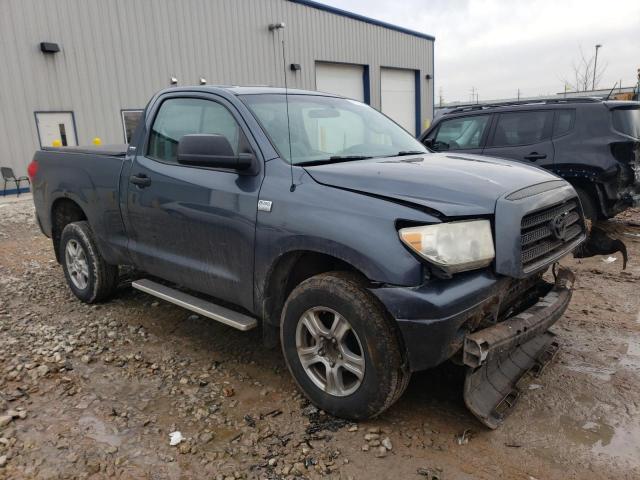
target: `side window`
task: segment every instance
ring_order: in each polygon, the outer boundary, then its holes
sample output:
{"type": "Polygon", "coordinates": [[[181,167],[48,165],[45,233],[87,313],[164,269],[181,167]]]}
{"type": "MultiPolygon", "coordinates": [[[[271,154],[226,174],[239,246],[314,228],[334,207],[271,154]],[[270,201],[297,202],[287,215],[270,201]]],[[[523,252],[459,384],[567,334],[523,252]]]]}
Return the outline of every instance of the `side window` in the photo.
{"type": "Polygon", "coordinates": [[[499,115],[492,141],[490,146],[511,146],[533,144],[550,138],[551,134],[551,123],[553,116],[553,112],[549,111],[532,111],[528,112],[524,112],[504,113],[499,115]]]}
{"type": "Polygon", "coordinates": [[[226,137],[237,155],[239,148],[241,129],[229,111],[221,104],[208,100],[188,98],[175,98],[166,100],[162,103],[151,128],[150,136],[147,153],[149,157],[166,162],[177,163],[177,146],[181,137],[188,134],[220,134],[226,137]]]}
{"type": "Polygon", "coordinates": [[[553,131],[553,136],[556,137],[564,134],[568,132],[573,128],[575,119],[575,110],[556,110],[555,115],[555,121],[553,131]]]}
{"type": "Polygon", "coordinates": [[[477,115],[469,117],[459,118],[443,121],[437,131],[431,143],[431,148],[437,151],[456,150],[472,149],[482,147],[482,138],[490,119],[490,115],[477,115]]]}

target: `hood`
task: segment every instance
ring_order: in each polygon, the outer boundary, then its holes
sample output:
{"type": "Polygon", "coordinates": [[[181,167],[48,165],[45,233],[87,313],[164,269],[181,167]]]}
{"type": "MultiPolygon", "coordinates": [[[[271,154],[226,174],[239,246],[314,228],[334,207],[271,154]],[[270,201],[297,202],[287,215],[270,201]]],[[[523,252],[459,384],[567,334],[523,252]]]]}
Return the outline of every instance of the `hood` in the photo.
{"type": "Polygon", "coordinates": [[[486,215],[494,213],[496,200],[505,194],[536,184],[559,179],[555,175],[542,169],[517,162],[476,155],[436,153],[405,157],[382,158],[304,167],[313,179],[321,184],[399,200],[436,210],[447,216],[486,215]]]}

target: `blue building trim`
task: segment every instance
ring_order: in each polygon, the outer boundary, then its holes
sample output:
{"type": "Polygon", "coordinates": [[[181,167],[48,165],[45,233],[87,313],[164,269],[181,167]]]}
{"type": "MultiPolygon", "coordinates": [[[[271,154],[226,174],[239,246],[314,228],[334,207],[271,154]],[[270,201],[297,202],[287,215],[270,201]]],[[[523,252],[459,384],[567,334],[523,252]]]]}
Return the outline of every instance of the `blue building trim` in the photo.
{"type": "Polygon", "coordinates": [[[434,41],[435,37],[430,35],[415,31],[364,16],[351,12],[334,7],[310,0],[289,0],[290,2],[299,4],[349,18],[367,23],[400,32],[406,34],[429,40],[434,41]]]}
{"type": "Polygon", "coordinates": [[[364,65],[363,72],[363,85],[364,103],[370,105],[370,76],[369,65],[364,65]]]}
{"type": "MultiPolygon", "coordinates": [[[[18,192],[16,188],[12,188],[14,189],[7,189],[6,192],[6,196],[12,195],[16,195],[18,192]]],[[[26,193],[30,192],[30,188],[28,187],[21,187],[20,189],[20,193],[26,193]]],[[[5,191],[1,190],[0,191],[0,198],[4,198],[3,192],[5,191]]]]}
{"type": "Polygon", "coordinates": [[[416,127],[415,136],[419,136],[421,133],[421,83],[421,75],[420,70],[415,70],[415,123],[416,127]]]}

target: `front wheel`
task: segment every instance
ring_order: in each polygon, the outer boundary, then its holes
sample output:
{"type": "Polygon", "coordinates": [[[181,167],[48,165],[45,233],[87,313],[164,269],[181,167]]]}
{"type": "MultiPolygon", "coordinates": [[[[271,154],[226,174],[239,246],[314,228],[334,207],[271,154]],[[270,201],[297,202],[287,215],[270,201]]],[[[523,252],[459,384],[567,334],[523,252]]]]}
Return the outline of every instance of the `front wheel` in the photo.
{"type": "Polygon", "coordinates": [[[118,267],[107,263],[100,254],[88,223],[84,220],[68,224],[64,229],[61,236],[59,256],[62,262],[64,272],[68,285],[77,298],[86,303],[95,303],[106,299],[116,290],[118,279],[118,267]]]}
{"type": "Polygon", "coordinates": [[[399,335],[380,303],[364,286],[357,276],[344,272],[330,272],[311,277],[294,289],[287,300],[282,317],[281,340],[283,351],[288,368],[299,386],[312,403],[331,414],[348,419],[361,420],[378,415],[392,405],[403,393],[410,377],[402,351],[399,335]]]}

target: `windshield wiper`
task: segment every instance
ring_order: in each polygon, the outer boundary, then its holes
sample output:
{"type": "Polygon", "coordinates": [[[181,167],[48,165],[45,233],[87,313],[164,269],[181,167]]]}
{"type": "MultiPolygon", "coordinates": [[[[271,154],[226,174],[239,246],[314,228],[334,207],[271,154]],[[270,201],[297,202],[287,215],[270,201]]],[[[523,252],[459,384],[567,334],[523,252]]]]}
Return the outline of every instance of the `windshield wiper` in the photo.
{"type": "Polygon", "coordinates": [[[342,156],[336,155],[338,156],[333,156],[329,157],[329,160],[333,161],[340,160],[358,160],[374,158],[372,156],[360,155],[348,155],[342,156]]]}
{"type": "Polygon", "coordinates": [[[297,162],[296,165],[309,166],[331,163],[345,162],[345,161],[369,159],[373,158],[372,156],[360,155],[346,155],[344,156],[332,156],[326,159],[310,160],[309,161],[297,162]]]}
{"type": "Polygon", "coordinates": [[[413,155],[429,153],[425,151],[409,150],[407,151],[400,151],[394,155],[390,155],[393,156],[402,156],[413,155]]]}

